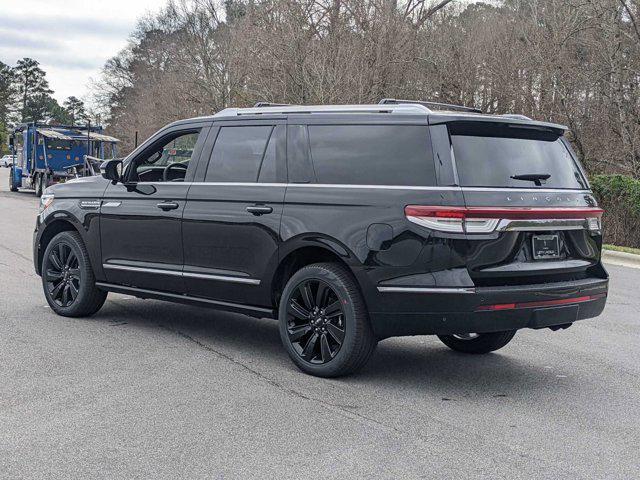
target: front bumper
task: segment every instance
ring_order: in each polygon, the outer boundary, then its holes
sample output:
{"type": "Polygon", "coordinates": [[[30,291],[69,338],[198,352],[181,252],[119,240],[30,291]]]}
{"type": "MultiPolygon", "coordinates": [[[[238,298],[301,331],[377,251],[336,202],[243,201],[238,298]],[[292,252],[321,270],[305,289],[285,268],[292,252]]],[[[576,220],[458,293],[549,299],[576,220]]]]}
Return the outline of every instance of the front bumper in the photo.
{"type": "Polygon", "coordinates": [[[466,291],[442,290],[433,289],[425,293],[408,289],[404,292],[379,292],[380,297],[378,305],[385,304],[385,311],[371,311],[370,316],[375,334],[380,338],[396,336],[436,334],[484,333],[529,328],[543,328],[569,324],[579,320],[596,317],[601,314],[605,306],[608,287],[608,279],[591,278],[572,282],[562,282],[538,285],[475,288],[466,291]],[[492,305],[508,306],[506,309],[483,310],[492,305]],[[560,303],[552,306],[545,306],[549,302],[560,303]],[[509,308],[513,303],[515,308],[509,308]]]}

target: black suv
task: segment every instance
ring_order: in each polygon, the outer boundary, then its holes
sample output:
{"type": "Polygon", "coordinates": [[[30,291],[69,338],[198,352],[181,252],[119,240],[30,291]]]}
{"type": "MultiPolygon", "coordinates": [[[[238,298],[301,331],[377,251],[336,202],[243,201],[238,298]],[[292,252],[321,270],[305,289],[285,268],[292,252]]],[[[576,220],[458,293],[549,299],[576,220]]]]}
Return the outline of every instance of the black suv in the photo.
{"type": "Polygon", "coordinates": [[[213,116],[179,121],[160,130],[123,160],[105,162],[102,176],[80,179],[48,188],[43,196],[34,239],[34,260],[49,306],[61,316],[87,316],[101,309],[108,292],[207,306],[278,319],[281,339],[293,362],[306,373],[334,377],[354,371],[366,362],[379,340],[392,336],[435,334],[451,349],[469,353],[486,353],[506,346],[519,328],[565,329],[577,320],[598,316],[605,306],[609,278],[601,263],[601,215],[582,169],[564,136],[565,127],[513,115],[486,115],[463,107],[408,101],[386,100],[377,105],[310,106],[258,106],[246,109],[227,109],[213,116]]]}

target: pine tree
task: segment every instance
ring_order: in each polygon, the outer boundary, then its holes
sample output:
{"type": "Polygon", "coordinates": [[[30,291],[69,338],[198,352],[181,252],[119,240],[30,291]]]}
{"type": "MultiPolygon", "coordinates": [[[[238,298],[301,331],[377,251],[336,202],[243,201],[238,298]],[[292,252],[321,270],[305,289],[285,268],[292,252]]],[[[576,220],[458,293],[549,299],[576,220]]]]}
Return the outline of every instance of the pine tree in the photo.
{"type": "Polygon", "coordinates": [[[6,124],[8,120],[14,90],[13,85],[13,75],[12,68],[0,61],[0,124],[6,124]]]}
{"type": "Polygon", "coordinates": [[[64,101],[63,106],[69,118],[71,124],[73,125],[86,123],[88,119],[84,103],[83,101],[74,96],[70,96],[64,101]]]}
{"type": "Polygon", "coordinates": [[[0,61],[0,155],[4,155],[8,150],[6,146],[8,131],[7,125],[8,121],[13,93],[12,76],[13,78],[12,70],[9,66],[0,61]]]}
{"type": "Polygon", "coordinates": [[[39,121],[44,119],[47,108],[51,102],[51,95],[53,92],[49,87],[45,72],[40,67],[37,61],[30,58],[24,58],[18,61],[14,71],[15,77],[14,84],[19,100],[19,115],[22,121],[39,121]]]}

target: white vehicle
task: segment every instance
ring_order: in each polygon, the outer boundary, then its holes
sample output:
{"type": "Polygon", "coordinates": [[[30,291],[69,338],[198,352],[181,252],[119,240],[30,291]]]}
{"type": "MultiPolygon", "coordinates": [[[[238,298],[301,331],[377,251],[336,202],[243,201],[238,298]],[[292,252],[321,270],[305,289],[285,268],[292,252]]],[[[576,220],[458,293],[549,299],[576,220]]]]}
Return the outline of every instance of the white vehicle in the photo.
{"type": "Polygon", "coordinates": [[[4,155],[4,156],[0,158],[0,166],[5,167],[10,167],[14,164],[15,160],[15,156],[9,155],[4,155]]]}

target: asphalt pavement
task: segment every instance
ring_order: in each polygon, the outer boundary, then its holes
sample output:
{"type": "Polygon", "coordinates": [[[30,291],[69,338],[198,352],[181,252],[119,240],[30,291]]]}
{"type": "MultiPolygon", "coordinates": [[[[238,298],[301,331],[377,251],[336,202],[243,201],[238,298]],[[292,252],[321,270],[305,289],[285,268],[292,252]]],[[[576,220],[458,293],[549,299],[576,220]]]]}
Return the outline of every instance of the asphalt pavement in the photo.
{"type": "Polygon", "coordinates": [[[275,321],[111,294],[102,310],[91,318],[73,319],[56,316],[47,305],[31,257],[31,242],[38,202],[32,192],[8,193],[5,168],[0,173],[0,478],[292,478],[373,478],[636,479],[640,474],[640,270],[610,265],[611,289],[608,304],[602,317],[579,322],[564,332],[521,330],[506,348],[483,357],[453,353],[432,336],[383,340],[362,372],[346,378],[327,380],[304,375],[293,366],[281,346],[275,321]]]}

